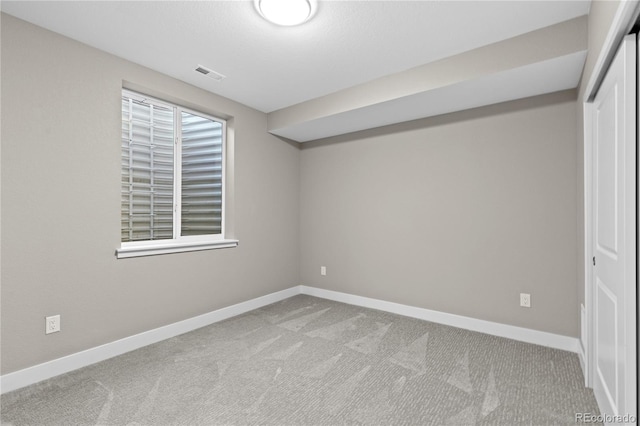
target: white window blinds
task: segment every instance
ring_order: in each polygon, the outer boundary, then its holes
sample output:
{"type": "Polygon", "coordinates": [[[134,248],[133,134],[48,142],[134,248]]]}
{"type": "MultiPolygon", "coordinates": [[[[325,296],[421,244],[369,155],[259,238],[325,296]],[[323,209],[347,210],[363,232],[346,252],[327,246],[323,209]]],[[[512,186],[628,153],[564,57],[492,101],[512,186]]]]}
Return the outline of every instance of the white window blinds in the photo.
{"type": "Polygon", "coordinates": [[[122,103],[122,145],[121,242],[132,242],[162,240],[178,240],[184,237],[194,237],[203,235],[222,236],[223,224],[224,166],[224,144],[225,122],[207,116],[123,90],[122,103]]]}
{"type": "Polygon", "coordinates": [[[181,116],[182,130],[182,150],[181,235],[186,236],[208,234],[220,234],[222,227],[222,210],[223,180],[222,171],[223,161],[222,153],[223,127],[221,123],[202,117],[188,113],[182,112],[181,116]]]}

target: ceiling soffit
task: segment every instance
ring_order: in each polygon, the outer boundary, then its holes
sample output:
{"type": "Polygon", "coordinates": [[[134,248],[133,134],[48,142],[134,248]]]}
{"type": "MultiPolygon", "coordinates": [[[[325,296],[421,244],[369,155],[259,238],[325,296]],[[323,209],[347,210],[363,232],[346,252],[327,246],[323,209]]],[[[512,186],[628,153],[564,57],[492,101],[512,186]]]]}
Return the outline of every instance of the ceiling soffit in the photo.
{"type": "Polygon", "coordinates": [[[506,40],[378,79],[269,113],[268,118],[268,129],[271,133],[297,141],[303,142],[430,116],[573,88],[577,87],[586,57],[587,41],[587,17],[582,16],[506,40]]]}

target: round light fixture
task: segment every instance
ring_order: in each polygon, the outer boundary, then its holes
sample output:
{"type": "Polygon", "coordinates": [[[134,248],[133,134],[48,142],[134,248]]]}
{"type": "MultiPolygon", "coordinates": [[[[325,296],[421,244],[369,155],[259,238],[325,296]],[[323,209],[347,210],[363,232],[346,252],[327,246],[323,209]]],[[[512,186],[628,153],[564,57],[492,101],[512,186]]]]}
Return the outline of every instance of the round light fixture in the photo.
{"type": "Polygon", "coordinates": [[[293,26],[301,24],[309,20],[315,12],[316,0],[255,0],[255,6],[263,18],[275,24],[283,26],[293,26]]]}

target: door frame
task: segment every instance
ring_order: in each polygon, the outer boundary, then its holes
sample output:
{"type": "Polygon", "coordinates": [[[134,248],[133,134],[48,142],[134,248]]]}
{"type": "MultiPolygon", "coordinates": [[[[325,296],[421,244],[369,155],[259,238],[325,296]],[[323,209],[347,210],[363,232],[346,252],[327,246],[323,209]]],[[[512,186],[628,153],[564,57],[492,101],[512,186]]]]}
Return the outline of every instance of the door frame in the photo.
{"type": "MultiPolygon", "coordinates": [[[[593,127],[594,108],[593,100],[608,69],[623,39],[629,32],[638,18],[640,7],[638,2],[620,2],[611,27],[598,58],[582,99],[583,107],[584,142],[584,203],[583,207],[584,221],[584,255],[585,317],[582,326],[581,352],[586,386],[593,387],[595,374],[594,350],[595,346],[593,337],[595,328],[593,304],[594,298],[593,271],[592,267],[593,249],[593,127]]],[[[637,343],[636,338],[637,308],[636,277],[637,259],[636,245],[637,239],[637,212],[625,225],[634,232],[629,236],[624,243],[630,255],[636,257],[636,264],[625,269],[625,283],[634,286],[633,291],[636,295],[632,300],[625,300],[625,306],[627,318],[626,322],[632,324],[633,332],[628,332],[626,337],[632,341],[627,350],[627,359],[635,359],[632,366],[634,373],[637,366],[637,343]]],[[[625,391],[627,398],[625,402],[625,409],[632,409],[637,415],[636,398],[636,384],[627,383],[625,391]]],[[[636,170],[627,169],[625,179],[631,183],[636,184],[636,170]]],[[[625,206],[625,210],[636,210],[636,200],[639,199],[636,191],[629,200],[633,200],[633,206],[625,206]]],[[[633,159],[625,159],[628,164],[636,161],[637,152],[633,159]]],[[[638,110],[634,119],[639,120],[638,110]]],[[[636,80],[636,92],[640,89],[636,80]]],[[[631,151],[635,152],[635,145],[631,151]]]]}

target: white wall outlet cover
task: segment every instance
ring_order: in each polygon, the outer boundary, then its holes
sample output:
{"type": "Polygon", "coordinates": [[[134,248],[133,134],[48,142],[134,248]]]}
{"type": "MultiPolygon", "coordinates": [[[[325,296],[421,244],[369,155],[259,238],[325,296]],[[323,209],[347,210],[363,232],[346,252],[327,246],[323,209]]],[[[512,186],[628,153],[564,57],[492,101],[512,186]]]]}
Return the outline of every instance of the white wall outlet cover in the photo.
{"type": "Polygon", "coordinates": [[[56,315],[54,316],[50,316],[45,318],[45,334],[56,333],[54,332],[59,332],[61,328],[61,320],[60,315],[56,315]]]}
{"type": "Polygon", "coordinates": [[[523,307],[531,307],[531,298],[530,294],[525,293],[521,293],[520,296],[520,306],[523,307]]]}
{"type": "Polygon", "coordinates": [[[326,276],[327,272],[326,273],[326,268],[325,266],[321,266],[321,275],[326,276]]]}

